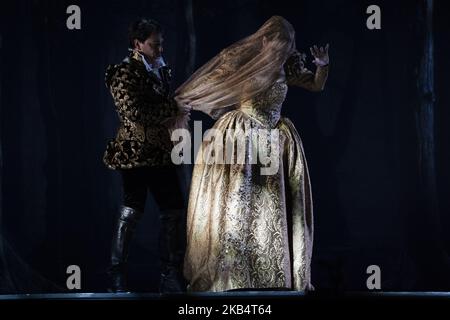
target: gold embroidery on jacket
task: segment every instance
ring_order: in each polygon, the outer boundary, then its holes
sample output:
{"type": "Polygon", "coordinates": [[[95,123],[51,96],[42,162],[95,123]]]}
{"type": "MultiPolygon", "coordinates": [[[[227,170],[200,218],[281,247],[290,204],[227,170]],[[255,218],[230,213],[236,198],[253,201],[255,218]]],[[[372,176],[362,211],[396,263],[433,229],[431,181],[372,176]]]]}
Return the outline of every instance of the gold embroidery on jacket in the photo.
{"type": "Polygon", "coordinates": [[[170,153],[172,146],[167,128],[161,123],[177,114],[177,107],[175,102],[169,94],[169,84],[158,79],[156,75],[148,72],[139,57],[133,53],[128,60],[116,65],[110,65],[107,69],[105,77],[106,84],[112,95],[119,118],[120,124],[115,139],[109,141],[103,159],[104,163],[111,169],[121,169],[145,166],[166,165],[171,162],[170,153]]]}

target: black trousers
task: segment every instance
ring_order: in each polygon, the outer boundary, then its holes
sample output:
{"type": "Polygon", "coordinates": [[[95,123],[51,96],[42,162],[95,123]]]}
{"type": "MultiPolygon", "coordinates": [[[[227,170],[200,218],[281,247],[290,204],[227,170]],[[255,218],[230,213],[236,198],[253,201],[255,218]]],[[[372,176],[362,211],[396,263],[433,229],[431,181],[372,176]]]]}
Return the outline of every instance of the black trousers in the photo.
{"type": "Polygon", "coordinates": [[[160,210],[161,229],[159,232],[160,259],[163,273],[167,273],[170,268],[181,270],[185,250],[186,216],[184,201],[177,173],[177,168],[174,164],[169,166],[149,167],[143,167],[121,170],[123,184],[124,206],[137,210],[141,215],[144,211],[147,193],[148,191],[152,194],[160,210]]]}
{"type": "Polygon", "coordinates": [[[123,188],[123,202],[124,206],[130,207],[141,212],[144,211],[147,192],[152,194],[161,211],[172,210],[181,210],[185,207],[182,192],[177,173],[177,168],[174,164],[169,166],[141,167],[137,168],[125,169],[120,170],[122,178],[123,188]]]}

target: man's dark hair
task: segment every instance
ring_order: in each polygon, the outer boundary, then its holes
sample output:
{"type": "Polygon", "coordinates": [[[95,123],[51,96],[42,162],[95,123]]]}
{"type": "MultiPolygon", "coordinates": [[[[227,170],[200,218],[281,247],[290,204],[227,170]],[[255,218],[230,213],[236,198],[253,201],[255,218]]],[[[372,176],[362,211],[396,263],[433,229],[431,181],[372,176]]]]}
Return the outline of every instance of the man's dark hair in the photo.
{"type": "Polygon", "coordinates": [[[152,33],[162,33],[162,28],[160,24],[156,21],[151,19],[142,18],[131,23],[128,30],[129,46],[130,48],[134,48],[134,40],[136,39],[141,42],[143,42],[150,37],[152,33]]]}

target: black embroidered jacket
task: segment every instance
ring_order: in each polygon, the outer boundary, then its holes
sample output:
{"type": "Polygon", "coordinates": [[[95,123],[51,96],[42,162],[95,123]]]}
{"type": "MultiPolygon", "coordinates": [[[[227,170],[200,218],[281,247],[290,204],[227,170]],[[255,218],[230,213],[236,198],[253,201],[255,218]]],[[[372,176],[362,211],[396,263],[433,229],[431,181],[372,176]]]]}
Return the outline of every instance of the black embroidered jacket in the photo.
{"type": "Polygon", "coordinates": [[[147,71],[140,55],[134,52],[121,63],[108,66],[106,71],[105,82],[111,93],[115,103],[120,122],[116,138],[108,143],[103,160],[109,169],[124,169],[145,166],[167,165],[171,163],[170,153],[173,145],[170,139],[167,127],[162,123],[169,118],[176,116],[178,109],[176,103],[170,95],[170,69],[163,67],[161,81],[156,74],[147,71]]]}

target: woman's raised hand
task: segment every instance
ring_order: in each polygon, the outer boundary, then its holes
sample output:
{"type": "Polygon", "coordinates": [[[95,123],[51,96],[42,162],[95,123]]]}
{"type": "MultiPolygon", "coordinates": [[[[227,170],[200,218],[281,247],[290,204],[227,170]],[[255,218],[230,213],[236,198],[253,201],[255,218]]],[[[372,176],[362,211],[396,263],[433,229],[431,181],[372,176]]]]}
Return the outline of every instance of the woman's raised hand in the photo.
{"type": "Polygon", "coordinates": [[[329,45],[328,43],[325,47],[317,47],[315,44],[314,46],[310,48],[311,53],[315,59],[312,61],[316,66],[320,67],[325,66],[329,64],[329,57],[328,53],[329,45]]]}

